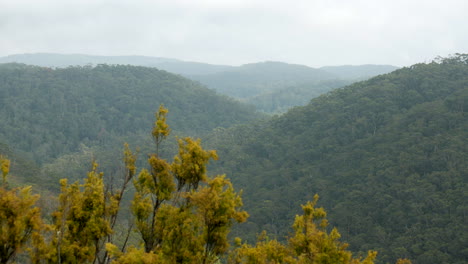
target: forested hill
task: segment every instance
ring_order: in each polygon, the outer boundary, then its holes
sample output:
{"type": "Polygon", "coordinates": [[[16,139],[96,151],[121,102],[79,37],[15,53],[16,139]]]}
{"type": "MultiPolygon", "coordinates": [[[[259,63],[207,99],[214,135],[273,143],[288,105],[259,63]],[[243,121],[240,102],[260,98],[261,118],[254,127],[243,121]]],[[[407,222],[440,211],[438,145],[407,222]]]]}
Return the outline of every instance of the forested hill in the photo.
{"type": "Polygon", "coordinates": [[[61,69],[55,69],[19,64],[0,64],[0,142],[7,144],[15,150],[20,150],[39,162],[49,161],[66,153],[77,151],[82,147],[108,146],[114,142],[126,140],[132,135],[148,135],[154,120],[154,114],[162,103],[171,110],[169,124],[176,135],[199,135],[218,127],[226,127],[251,121],[260,117],[253,108],[231,100],[180,76],[152,68],[132,66],[117,66],[99,65],[95,67],[72,67],[61,69]]]}
{"type": "Polygon", "coordinates": [[[0,63],[14,62],[40,66],[65,68],[71,66],[80,66],[106,64],[115,65],[115,64],[151,67],[182,75],[198,81],[209,88],[247,103],[255,105],[257,110],[268,113],[283,113],[295,106],[304,105],[313,98],[321,94],[350,83],[393,71],[398,67],[387,65],[330,66],[319,68],[312,68],[307,66],[273,61],[246,64],[239,66],[218,65],[196,62],[192,62],[160,57],[138,56],[102,56],[79,54],[33,53],[31,54],[18,54],[0,57],[0,63]]]}
{"type": "Polygon", "coordinates": [[[283,113],[295,106],[301,106],[306,104],[314,97],[358,80],[366,79],[380,74],[389,73],[398,67],[382,65],[342,66],[315,68],[300,65],[269,61],[267,62],[246,64],[238,67],[233,67],[226,71],[209,74],[199,75],[190,75],[189,77],[200,82],[210,88],[248,103],[255,105],[258,110],[269,113],[283,113]]]}
{"type": "Polygon", "coordinates": [[[251,217],[240,232],[255,233],[265,229],[281,238],[289,232],[288,224],[297,212],[293,209],[295,204],[311,199],[317,192],[321,197],[321,203],[329,213],[332,224],[337,226],[354,251],[378,250],[381,263],[394,262],[397,258],[408,257],[415,263],[465,263],[468,258],[468,137],[468,55],[460,55],[426,64],[419,64],[336,90],[312,100],[307,106],[295,108],[284,115],[253,126],[243,126],[218,132],[210,137],[212,147],[217,148],[220,159],[215,169],[230,175],[238,189],[243,189],[244,204],[251,217]]]}
{"type": "Polygon", "coordinates": [[[326,66],[318,69],[334,74],[341,79],[356,80],[362,79],[361,80],[376,76],[381,74],[385,74],[393,71],[398,69],[398,67],[390,65],[376,65],[369,64],[365,65],[354,65],[332,66],[326,66]]]}
{"type": "Polygon", "coordinates": [[[149,67],[154,67],[174,73],[187,75],[196,74],[209,74],[228,70],[234,67],[231,66],[223,65],[216,65],[204,63],[184,61],[170,58],[143,56],[102,56],[82,54],[68,54],[46,53],[33,53],[31,54],[16,54],[4,57],[0,57],[0,63],[22,63],[30,65],[34,65],[48,67],[56,67],[65,68],[71,66],[80,66],[104,64],[114,65],[118,64],[123,65],[129,65],[149,67]]]}
{"type": "Polygon", "coordinates": [[[247,98],[289,86],[311,82],[316,82],[324,80],[336,79],[336,76],[328,72],[312,68],[302,65],[289,64],[280,62],[263,62],[261,63],[255,63],[247,64],[225,71],[211,74],[199,75],[191,75],[190,78],[196,80],[221,93],[237,98],[247,98]]]}

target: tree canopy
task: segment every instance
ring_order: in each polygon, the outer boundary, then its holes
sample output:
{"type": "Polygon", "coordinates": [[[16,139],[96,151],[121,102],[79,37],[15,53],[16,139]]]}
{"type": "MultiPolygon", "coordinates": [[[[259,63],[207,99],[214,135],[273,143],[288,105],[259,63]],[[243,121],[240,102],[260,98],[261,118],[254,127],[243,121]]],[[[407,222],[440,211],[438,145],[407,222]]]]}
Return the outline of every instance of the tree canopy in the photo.
{"type": "Polygon", "coordinates": [[[330,211],[331,222],[340,229],[344,240],[349,242],[353,251],[366,252],[372,248],[379,252],[379,261],[392,263],[395,259],[408,257],[418,263],[460,263],[468,258],[465,247],[468,236],[467,214],[468,188],[467,181],[468,151],[466,142],[468,127],[466,108],[468,96],[468,74],[467,55],[458,55],[425,64],[419,64],[332,91],[313,100],[306,107],[298,107],[281,116],[253,125],[244,125],[230,129],[220,130],[206,137],[211,146],[216,146],[221,162],[213,165],[213,169],[230,173],[235,187],[244,189],[244,203],[251,216],[239,234],[250,235],[266,230],[281,241],[288,232],[289,220],[298,212],[293,205],[299,201],[304,203],[316,193],[322,196],[321,205],[330,211]]]}

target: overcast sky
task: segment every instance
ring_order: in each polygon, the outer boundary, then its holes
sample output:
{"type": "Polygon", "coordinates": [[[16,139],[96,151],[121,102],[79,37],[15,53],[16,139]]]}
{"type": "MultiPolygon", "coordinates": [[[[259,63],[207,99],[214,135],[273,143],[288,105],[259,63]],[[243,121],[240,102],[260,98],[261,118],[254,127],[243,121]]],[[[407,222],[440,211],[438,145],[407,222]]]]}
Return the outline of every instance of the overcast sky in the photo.
{"type": "Polygon", "coordinates": [[[79,53],[97,55],[143,55],[220,64],[236,65],[267,60],[303,64],[314,67],[329,65],[358,64],[390,64],[398,66],[407,66],[415,63],[429,61],[438,56],[468,52],[468,0],[462,0],[303,0],[264,0],[180,0],[154,1],[132,0],[125,1],[113,0],[0,0],[0,56],[22,53],[51,52],[58,53],[79,53]]]}

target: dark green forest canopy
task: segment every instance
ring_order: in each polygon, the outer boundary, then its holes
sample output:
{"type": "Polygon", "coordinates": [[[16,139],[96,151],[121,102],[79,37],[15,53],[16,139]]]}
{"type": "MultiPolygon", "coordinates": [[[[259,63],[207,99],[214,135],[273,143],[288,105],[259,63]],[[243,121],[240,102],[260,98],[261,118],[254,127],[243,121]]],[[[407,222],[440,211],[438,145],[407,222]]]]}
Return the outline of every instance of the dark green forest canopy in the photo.
{"type": "Polygon", "coordinates": [[[251,97],[240,100],[242,101],[255,106],[257,110],[267,113],[274,114],[281,114],[296,106],[302,106],[308,104],[310,100],[334,89],[339,88],[352,83],[354,81],[342,80],[335,80],[323,81],[319,82],[305,83],[298,85],[290,86],[267,92],[251,97]]]}
{"type": "Polygon", "coordinates": [[[468,55],[459,55],[449,58],[441,58],[432,63],[416,65],[333,91],[313,100],[306,107],[297,107],[282,116],[245,125],[261,117],[246,106],[232,101],[179,76],[154,69],[130,66],[73,67],[65,69],[53,69],[14,64],[0,64],[0,150],[12,158],[12,171],[17,164],[32,177],[38,169],[25,156],[45,163],[53,161],[48,168],[62,168],[69,175],[59,174],[60,178],[72,175],[73,163],[89,163],[88,147],[104,148],[114,144],[120,149],[121,142],[147,136],[159,104],[163,103],[170,111],[169,123],[176,135],[202,135],[214,130],[206,138],[210,149],[217,149],[220,160],[212,164],[216,172],[227,174],[234,182],[237,190],[244,189],[243,196],[246,209],[251,215],[248,223],[241,225],[234,235],[253,238],[263,229],[281,239],[287,234],[294,215],[299,213],[297,205],[311,199],[317,192],[321,197],[320,203],[328,212],[333,226],[337,226],[353,251],[378,250],[380,262],[395,262],[396,258],[409,257],[416,263],[465,263],[468,258],[466,247],[468,243],[468,147],[466,143],[468,127],[466,112],[468,100],[468,55]]]}
{"type": "Polygon", "coordinates": [[[218,92],[238,99],[242,102],[254,105],[261,112],[277,114],[284,113],[292,107],[305,105],[313,98],[324,93],[359,80],[363,80],[381,74],[386,74],[398,68],[390,65],[358,65],[328,66],[317,69],[305,66],[280,62],[269,62],[252,63],[239,66],[214,65],[203,63],[182,61],[168,58],[140,56],[99,56],[79,54],[34,53],[32,54],[17,54],[4,57],[0,57],[0,63],[14,62],[40,66],[64,68],[70,66],[80,66],[106,64],[115,65],[115,64],[151,67],[182,75],[195,80],[218,92]]]}
{"type": "Polygon", "coordinates": [[[261,117],[252,107],[239,103],[180,76],[152,68],[132,66],[119,66],[99,65],[95,67],[71,67],[63,69],[55,69],[19,64],[0,64],[0,142],[4,142],[14,149],[32,154],[31,158],[39,162],[49,161],[63,154],[79,150],[80,144],[88,146],[107,146],[122,141],[126,136],[145,135],[150,130],[154,114],[161,103],[171,110],[170,124],[176,135],[199,135],[218,127],[226,127],[251,121],[261,117]]]}
{"type": "Polygon", "coordinates": [[[284,115],[265,122],[218,131],[207,138],[218,151],[220,161],[214,164],[216,170],[230,175],[237,189],[244,189],[244,202],[251,218],[236,232],[251,235],[264,229],[282,239],[289,231],[288,224],[297,212],[293,205],[311,199],[316,192],[320,195],[322,204],[330,213],[330,218],[355,251],[378,250],[381,263],[394,262],[397,258],[408,257],[415,263],[465,263],[468,257],[468,145],[466,140],[468,136],[468,55],[459,55],[426,64],[419,64],[336,90],[312,100],[308,106],[295,108],[284,115]]]}

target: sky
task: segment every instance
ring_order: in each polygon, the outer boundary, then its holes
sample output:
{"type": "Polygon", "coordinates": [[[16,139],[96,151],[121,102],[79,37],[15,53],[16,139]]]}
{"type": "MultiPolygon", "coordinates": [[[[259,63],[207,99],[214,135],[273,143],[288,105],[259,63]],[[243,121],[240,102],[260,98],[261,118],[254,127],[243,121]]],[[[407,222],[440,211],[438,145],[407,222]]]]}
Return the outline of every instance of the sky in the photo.
{"type": "Polygon", "coordinates": [[[468,0],[281,0],[101,0],[0,0],[0,57],[15,54],[44,52],[68,54],[73,53],[110,56],[119,55],[139,55],[171,58],[215,64],[237,65],[265,61],[279,61],[316,67],[332,65],[385,64],[407,66],[422,62],[428,62],[438,56],[446,56],[457,53],[468,53],[468,0]]]}

